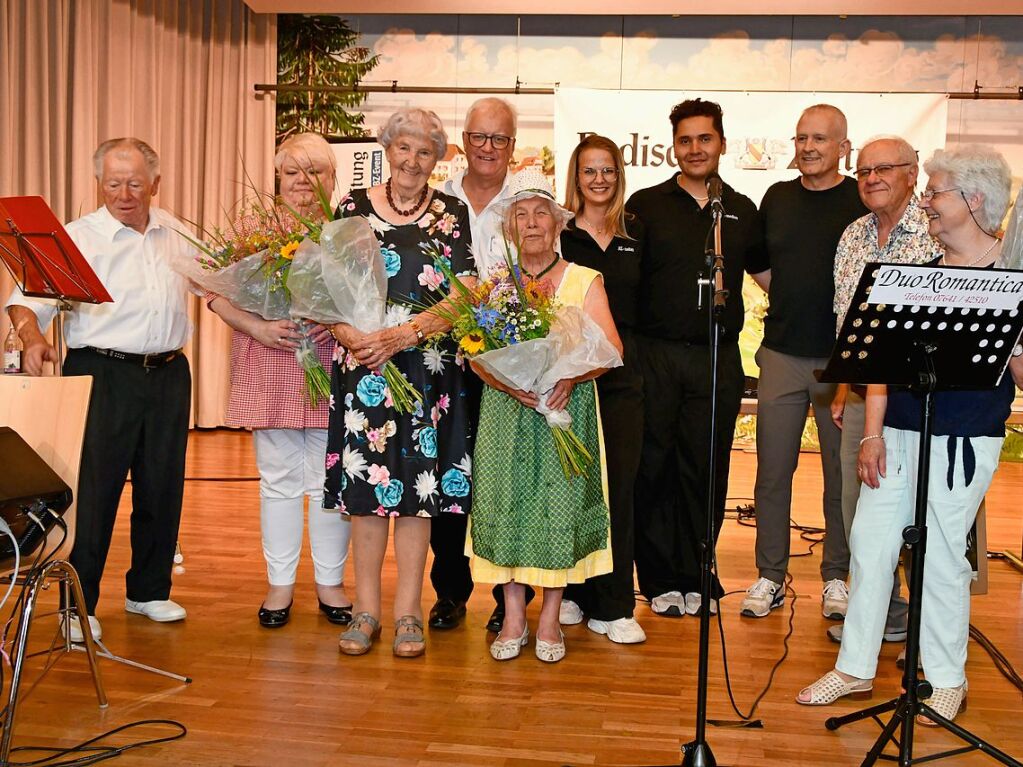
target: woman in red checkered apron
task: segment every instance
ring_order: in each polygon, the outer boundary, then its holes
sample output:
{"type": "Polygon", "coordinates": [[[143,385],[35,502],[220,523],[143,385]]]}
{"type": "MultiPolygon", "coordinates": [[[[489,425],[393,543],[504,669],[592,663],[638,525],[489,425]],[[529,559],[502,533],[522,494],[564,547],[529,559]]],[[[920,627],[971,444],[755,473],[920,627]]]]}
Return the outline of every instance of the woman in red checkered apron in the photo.
{"type": "MultiPolygon", "coordinates": [[[[260,510],[262,543],[269,583],[268,592],[258,612],[259,624],[267,628],[281,627],[288,623],[303,539],[305,497],[309,497],[308,520],[310,544],[319,609],[332,624],[347,625],[351,620],[351,603],[344,589],[344,569],[349,547],[350,525],[347,517],[323,507],[323,488],[328,418],[327,401],[312,408],[305,394],[304,374],[297,363],[294,352],[302,335],[297,323],[290,320],[268,321],[232,306],[225,298],[213,295],[208,305],[234,329],[231,356],[231,388],[226,422],[228,426],[251,428],[260,480],[260,510]]],[[[317,134],[301,132],[282,142],[274,161],[280,181],[280,195],[284,204],[306,216],[322,216],[315,188],[320,183],[328,197],[334,193],[336,161],[329,144],[317,134]]],[[[312,324],[309,331],[316,344],[318,356],[325,369],[331,368],[334,344],[327,329],[312,324]]]]}

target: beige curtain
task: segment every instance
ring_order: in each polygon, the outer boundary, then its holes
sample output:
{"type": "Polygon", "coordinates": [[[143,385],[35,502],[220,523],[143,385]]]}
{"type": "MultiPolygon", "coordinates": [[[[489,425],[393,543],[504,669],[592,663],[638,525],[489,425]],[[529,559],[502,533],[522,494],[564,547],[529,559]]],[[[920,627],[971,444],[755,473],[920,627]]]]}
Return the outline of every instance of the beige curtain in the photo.
{"type": "MultiPolygon", "coordinates": [[[[154,203],[185,219],[207,227],[221,222],[223,211],[242,196],[246,172],[259,189],[273,188],[274,100],[253,95],[254,82],[276,82],[276,16],[251,13],[241,0],[0,0],[0,196],[34,194],[44,196],[62,220],[71,220],[99,205],[90,156],[101,140],[130,134],[149,142],[161,156],[161,187],[154,203]]],[[[230,332],[220,320],[198,304],[194,313],[196,331],[189,351],[194,377],[193,417],[197,426],[222,425],[228,390],[230,332]]],[[[0,296],[6,297],[12,286],[6,270],[0,277],[0,296]]]]}

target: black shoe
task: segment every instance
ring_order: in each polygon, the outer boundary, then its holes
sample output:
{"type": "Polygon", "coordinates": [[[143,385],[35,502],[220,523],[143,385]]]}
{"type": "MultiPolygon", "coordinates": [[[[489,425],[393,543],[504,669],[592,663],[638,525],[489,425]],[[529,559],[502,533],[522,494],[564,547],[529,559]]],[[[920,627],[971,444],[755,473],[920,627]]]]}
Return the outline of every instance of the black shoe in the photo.
{"type": "Polygon", "coordinates": [[[284,608],[271,610],[261,606],[258,612],[258,621],[261,626],[267,628],[279,628],[284,626],[290,621],[290,612],[292,605],[291,603],[284,608]]]}
{"type": "Polygon", "coordinates": [[[318,599],[319,610],[324,614],[330,623],[337,625],[348,626],[352,621],[352,613],[353,605],[341,606],[336,606],[328,605],[318,599]]]}
{"type": "Polygon", "coordinates": [[[428,624],[431,628],[444,630],[456,628],[466,613],[465,602],[452,600],[447,598],[441,598],[436,601],[429,614],[428,624]]]}
{"type": "Polygon", "coordinates": [[[498,604],[492,613],[486,625],[486,630],[489,632],[500,633],[503,626],[503,622],[505,617],[505,609],[503,604],[498,604]]]}

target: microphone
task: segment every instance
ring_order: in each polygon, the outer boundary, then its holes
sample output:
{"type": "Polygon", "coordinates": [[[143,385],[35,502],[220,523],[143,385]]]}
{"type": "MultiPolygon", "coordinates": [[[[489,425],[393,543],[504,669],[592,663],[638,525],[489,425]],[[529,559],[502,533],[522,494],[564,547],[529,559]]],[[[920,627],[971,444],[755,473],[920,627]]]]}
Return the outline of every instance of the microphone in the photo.
{"type": "Polygon", "coordinates": [[[719,212],[723,212],[722,196],[723,194],[723,181],[718,173],[715,171],[709,174],[706,179],[706,183],[709,199],[709,203],[714,211],[719,212]]]}

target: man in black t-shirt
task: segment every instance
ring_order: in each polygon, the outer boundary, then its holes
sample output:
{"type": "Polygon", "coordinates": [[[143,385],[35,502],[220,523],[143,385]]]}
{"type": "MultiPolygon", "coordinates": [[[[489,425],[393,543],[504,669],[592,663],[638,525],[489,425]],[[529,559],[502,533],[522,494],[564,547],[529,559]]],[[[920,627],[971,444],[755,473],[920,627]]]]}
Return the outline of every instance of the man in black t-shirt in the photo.
{"type": "MultiPolygon", "coordinates": [[[[700,546],[705,537],[708,502],[711,376],[707,294],[697,281],[709,272],[704,248],[713,220],[706,183],[726,149],[720,106],[700,99],[683,101],[672,109],[673,151],[681,171],[667,181],[633,194],[626,208],[641,219],[647,231],[640,288],[639,369],[644,378],[644,439],[635,496],[636,562],[640,588],[657,614],[678,617],[700,611],[700,546]]],[[[724,255],[724,287],[728,290],[718,364],[714,510],[718,531],[723,517],[731,444],[745,382],[737,343],[744,317],[741,291],[744,269],[756,277],[768,269],[762,246],[762,234],[756,206],[746,197],[724,184],[723,195],[722,251],[724,255]]],[[[715,579],[711,611],[722,591],[715,579]]]]}
{"type": "Polygon", "coordinates": [[[757,419],[757,474],[754,494],[757,526],[756,556],[759,578],[748,590],[740,608],[742,616],[763,617],[784,603],[784,578],[788,567],[793,473],[796,469],[808,408],[812,406],[819,436],[824,481],[823,510],[826,529],[821,567],[823,616],[833,619],[843,619],[848,602],[847,579],[849,556],[842,514],[841,432],[831,417],[830,408],[836,385],[818,383],[813,371],[824,367],[834,344],[834,265],[836,248],[843,231],[853,221],[866,214],[855,180],[839,173],[839,162],[850,152],[845,115],[834,106],[823,104],[807,108],[799,119],[794,140],[796,164],[801,177],[772,185],[763,198],[760,211],[769,266],[769,307],[764,326],[764,338],[755,358],[760,368],[757,419]]]}

